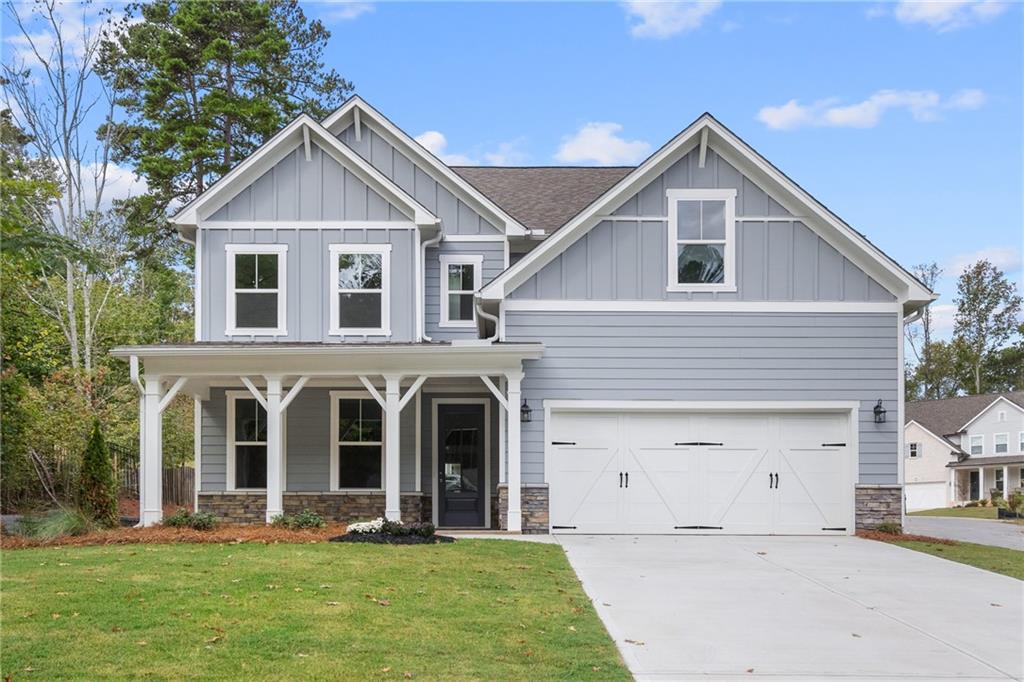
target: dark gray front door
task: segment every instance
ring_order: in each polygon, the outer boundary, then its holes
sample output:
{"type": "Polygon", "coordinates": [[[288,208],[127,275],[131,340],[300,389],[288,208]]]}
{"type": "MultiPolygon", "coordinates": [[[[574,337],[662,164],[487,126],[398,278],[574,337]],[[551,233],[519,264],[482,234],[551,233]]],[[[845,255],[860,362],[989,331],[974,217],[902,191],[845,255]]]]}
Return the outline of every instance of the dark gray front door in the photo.
{"type": "Polygon", "coordinates": [[[970,486],[969,497],[970,500],[976,500],[980,499],[980,488],[979,471],[971,471],[969,474],[969,488],[970,486]]]}
{"type": "Polygon", "coordinates": [[[484,526],[485,480],[485,429],[484,406],[480,404],[439,404],[438,409],[438,472],[438,521],[441,526],[456,527],[484,526]]]}

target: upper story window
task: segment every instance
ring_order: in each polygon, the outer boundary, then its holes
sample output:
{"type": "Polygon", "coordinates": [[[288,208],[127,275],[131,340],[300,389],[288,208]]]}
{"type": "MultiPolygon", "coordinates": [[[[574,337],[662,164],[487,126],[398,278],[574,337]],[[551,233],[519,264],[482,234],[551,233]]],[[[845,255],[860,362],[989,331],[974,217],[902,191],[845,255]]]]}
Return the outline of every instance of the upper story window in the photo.
{"type": "Polygon", "coordinates": [[[735,290],[736,275],[735,270],[735,205],[736,189],[687,189],[683,190],[668,190],[668,287],[669,291],[735,290]]]}
{"type": "Polygon", "coordinates": [[[906,456],[911,459],[919,458],[920,454],[921,443],[912,442],[907,444],[906,449],[906,456]]]}
{"type": "Polygon", "coordinates": [[[227,263],[226,335],[285,335],[286,297],[285,293],[287,244],[226,244],[227,263]]]}
{"type": "Polygon", "coordinates": [[[390,244],[331,244],[330,249],[331,279],[330,335],[390,335],[390,244]]]}
{"type": "Polygon", "coordinates": [[[474,294],[481,286],[481,274],[483,259],[482,255],[442,255],[440,259],[441,297],[441,314],[440,327],[474,327],[476,318],[474,294]]]}
{"type": "Polygon", "coordinates": [[[228,490],[266,489],[267,480],[267,431],[266,410],[246,391],[232,391],[227,393],[227,474],[228,490]]]}
{"type": "Polygon", "coordinates": [[[971,435],[969,438],[969,453],[972,455],[984,455],[984,435],[971,435]]]}
{"type": "MultiPolygon", "coordinates": [[[[1024,454],[1024,431],[1019,432],[1018,451],[1024,454]]],[[[1024,479],[1022,479],[1022,484],[1024,484],[1024,479]]]]}
{"type": "Polygon", "coordinates": [[[999,433],[993,435],[994,453],[997,454],[1003,454],[1008,453],[1009,433],[999,433]]]}

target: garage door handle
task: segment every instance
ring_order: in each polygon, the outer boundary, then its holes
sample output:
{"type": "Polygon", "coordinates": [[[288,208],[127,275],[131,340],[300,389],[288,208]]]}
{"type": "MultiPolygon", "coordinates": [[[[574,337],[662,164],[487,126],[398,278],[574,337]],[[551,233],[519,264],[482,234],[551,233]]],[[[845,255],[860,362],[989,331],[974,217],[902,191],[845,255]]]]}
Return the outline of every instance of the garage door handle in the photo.
{"type": "Polygon", "coordinates": [[[574,442],[562,441],[553,441],[552,440],[551,445],[555,446],[562,445],[567,445],[574,446],[578,443],[574,442]]]}
{"type": "Polygon", "coordinates": [[[625,487],[628,488],[629,486],[629,475],[627,471],[625,474],[625,487]]]}
{"type": "Polygon", "coordinates": [[[619,472],[619,485],[621,489],[623,486],[623,473],[621,472],[619,472]]]}

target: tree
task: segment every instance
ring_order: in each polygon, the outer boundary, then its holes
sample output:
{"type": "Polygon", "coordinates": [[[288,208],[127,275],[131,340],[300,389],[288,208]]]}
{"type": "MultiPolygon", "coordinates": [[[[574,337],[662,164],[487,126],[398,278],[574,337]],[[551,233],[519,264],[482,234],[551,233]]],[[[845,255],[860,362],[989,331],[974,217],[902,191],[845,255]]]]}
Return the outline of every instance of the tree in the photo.
{"type": "MultiPolygon", "coordinates": [[[[933,348],[932,325],[933,320],[931,306],[926,306],[923,310],[918,325],[910,325],[906,331],[906,336],[917,361],[917,366],[914,373],[919,380],[920,396],[924,399],[934,399],[938,397],[934,388],[940,377],[935,374],[934,364],[931,357],[931,349],[933,348]]],[[[935,262],[918,265],[913,268],[914,275],[930,290],[934,290],[936,284],[943,271],[935,262]]]]}
{"type": "Polygon", "coordinates": [[[86,516],[105,527],[115,527],[118,523],[118,511],[117,492],[111,458],[101,430],[99,419],[94,420],[92,432],[85,450],[79,481],[79,507],[86,516]]]}
{"type": "Polygon", "coordinates": [[[971,370],[972,378],[970,387],[976,395],[982,393],[983,381],[983,370],[985,363],[991,361],[993,355],[1017,334],[1023,298],[1017,292],[1015,284],[1008,281],[1003,272],[986,260],[981,260],[965,270],[958,279],[956,304],[957,308],[954,326],[954,338],[963,345],[964,358],[971,370]]]}
{"type": "Polygon", "coordinates": [[[318,118],[341,103],[353,87],[333,70],[325,71],[321,56],[330,34],[318,20],[308,21],[296,0],[262,0],[258,2],[237,2],[233,0],[157,0],[151,3],[131,6],[142,21],[125,20],[116,26],[103,42],[99,68],[110,88],[116,93],[115,103],[127,113],[127,121],[110,124],[107,131],[114,142],[114,157],[119,161],[130,161],[146,180],[156,202],[142,211],[163,210],[174,202],[186,202],[199,194],[302,110],[318,118]]]}
{"type": "Polygon", "coordinates": [[[970,368],[965,365],[963,346],[958,340],[948,341],[933,341],[926,350],[929,358],[929,365],[920,364],[906,372],[905,393],[908,400],[929,400],[951,398],[961,394],[969,384],[970,368]],[[926,381],[928,387],[926,394],[925,390],[926,381]]]}
{"type": "Polygon", "coordinates": [[[1024,390],[1024,322],[1016,329],[1019,339],[1017,343],[1000,349],[989,356],[984,365],[983,374],[986,379],[984,392],[997,392],[1020,391],[1024,390]]]}

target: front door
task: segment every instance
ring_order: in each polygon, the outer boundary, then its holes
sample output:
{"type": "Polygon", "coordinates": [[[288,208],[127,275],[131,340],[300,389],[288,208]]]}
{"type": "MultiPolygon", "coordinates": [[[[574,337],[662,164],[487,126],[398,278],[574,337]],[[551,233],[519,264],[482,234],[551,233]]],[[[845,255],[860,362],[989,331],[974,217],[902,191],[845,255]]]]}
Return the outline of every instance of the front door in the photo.
{"type": "Polygon", "coordinates": [[[438,420],[438,525],[449,527],[482,527],[485,522],[485,427],[484,404],[438,404],[437,408],[438,420]]]}
{"type": "Polygon", "coordinates": [[[978,471],[969,471],[969,490],[970,500],[976,500],[980,499],[980,479],[978,471]]]}

